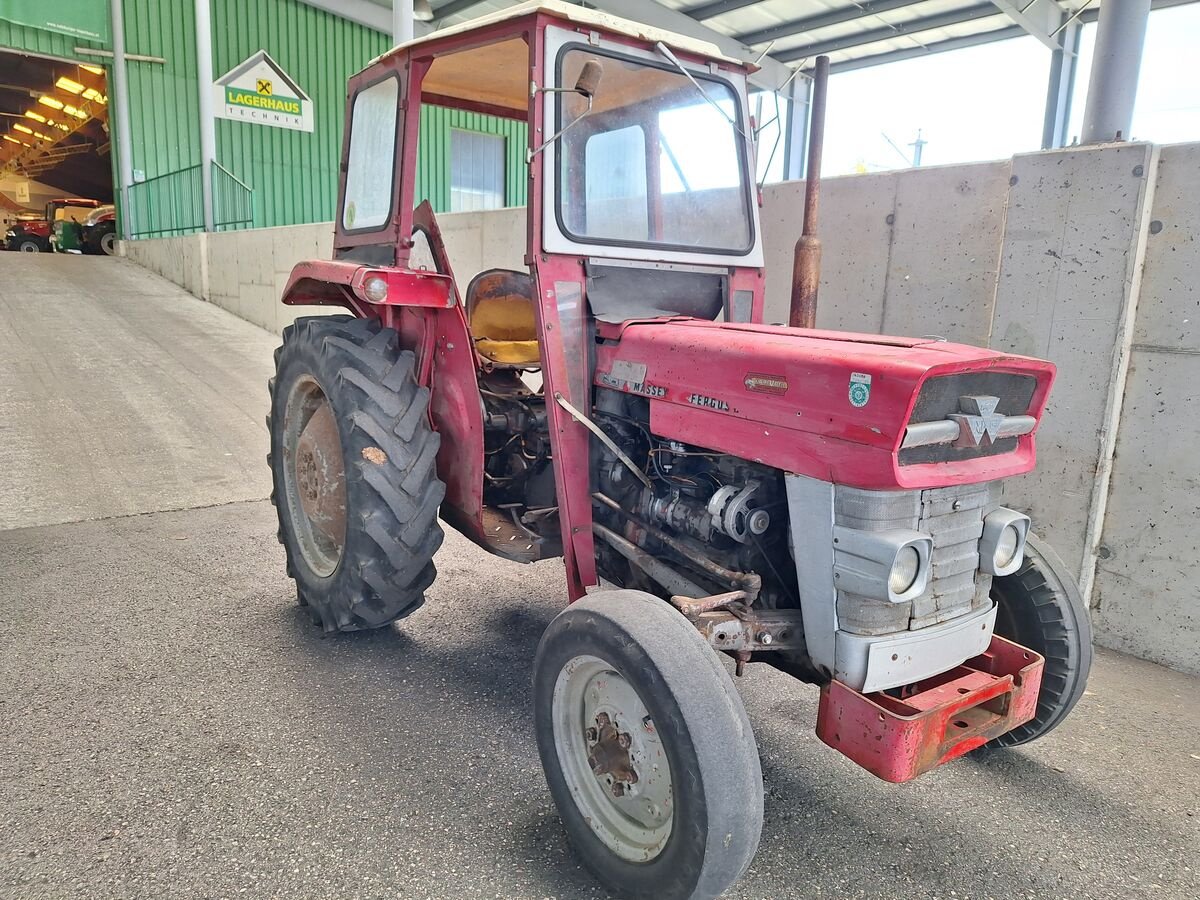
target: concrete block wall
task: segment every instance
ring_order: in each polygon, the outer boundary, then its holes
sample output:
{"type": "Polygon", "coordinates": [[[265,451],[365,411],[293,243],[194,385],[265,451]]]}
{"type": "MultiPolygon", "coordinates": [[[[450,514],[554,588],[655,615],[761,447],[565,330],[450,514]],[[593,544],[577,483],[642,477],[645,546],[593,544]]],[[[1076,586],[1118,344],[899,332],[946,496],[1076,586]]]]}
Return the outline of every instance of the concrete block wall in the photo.
{"type": "MultiPolygon", "coordinates": [[[[1092,598],[1097,641],[1200,674],[1200,594],[1189,576],[1198,554],[1192,525],[1200,511],[1200,483],[1194,448],[1200,444],[1197,392],[1200,381],[1200,262],[1200,143],[1161,148],[1145,144],[1120,144],[1023,155],[1010,160],[827,179],[822,190],[823,268],[818,323],[822,327],[873,333],[928,335],[1051,359],[1060,373],[1039,437],[1039,471],[1006,485],[1007,504],[1028,511],[1092,598]]],[[[286,308],[277,302],[291,267],[301,259],[330,257],[332,224],[324,224],[127,243],[128,257],[244,318],[277,332],[297,315],[332,310],[286,308]]],[[[492,266],[524,268],[525,210],[512,209],[438,217],[460,289],[479,271],[492,266]]],[[[793,244],[800,230],[803,182],[766,186],[763,211],[768,321],[786,321],[793,244]]]]}

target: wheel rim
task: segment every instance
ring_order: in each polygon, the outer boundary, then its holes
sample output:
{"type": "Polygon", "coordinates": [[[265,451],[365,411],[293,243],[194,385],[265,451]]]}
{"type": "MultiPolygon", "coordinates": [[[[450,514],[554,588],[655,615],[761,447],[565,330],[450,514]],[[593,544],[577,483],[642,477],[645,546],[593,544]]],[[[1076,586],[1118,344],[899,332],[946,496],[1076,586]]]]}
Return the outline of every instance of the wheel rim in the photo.
{"type": "Polygon", "coordinates": [[[40,252],[40,248],[35,244],[31,242],[27,242],[21,245],[21,252],[32,253],[40,252]]]}
{"type": "Polygon", "coordinates": [[[108,255],[113,255],[115,250],[115,245],[116,241],[115,234],[111,233],[106,233],[101,239],[100,246],[104,253],[108,255]]]}
{"type": "Polygon", "coordinates": [[[560,670],[553,693],[552,715],[555,744],[562,775],[584,821],[607,848],[621,858],[633,862],[648,862],[661,854],[672,831],[674,802],[672,778],[665,745],[637,691],[610,664],[595,656],[585,655],[573,658],[560,670]]]}
{"type": "Polygon", "coordinates": [[[339,432],[331,404],[316,380],[306,374],[295,381],[289,393],[284,413],[283,453],[287,510],[301,554],[309,568],[320,577],[327,577],[335,571],[342,557],[346,533],[346,499],[345,470],[339,432]]]}

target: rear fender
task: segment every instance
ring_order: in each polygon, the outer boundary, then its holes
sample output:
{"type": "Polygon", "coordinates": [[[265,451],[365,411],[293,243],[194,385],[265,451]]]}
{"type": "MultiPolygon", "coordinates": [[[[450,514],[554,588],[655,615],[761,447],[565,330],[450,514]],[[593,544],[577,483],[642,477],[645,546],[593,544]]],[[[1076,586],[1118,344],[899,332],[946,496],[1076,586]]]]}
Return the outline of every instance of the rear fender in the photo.
{"type": "Polygon", "coordinates": [[[293,269],[281,300],[286,305],[336,305],[345,307],[361,317],[377,317],[385,319],[378,308],[392,306],[413,306],[434,309],[452,309],[458,304],[452,281],[446,276],[426,271],[389,267],[369,267],[356,262],[333,260],[299,262],[293,269]],[[387,285],[386,298],[377,300],[370,299],[364,290],[367,280],[381,278],[387,285]]]}

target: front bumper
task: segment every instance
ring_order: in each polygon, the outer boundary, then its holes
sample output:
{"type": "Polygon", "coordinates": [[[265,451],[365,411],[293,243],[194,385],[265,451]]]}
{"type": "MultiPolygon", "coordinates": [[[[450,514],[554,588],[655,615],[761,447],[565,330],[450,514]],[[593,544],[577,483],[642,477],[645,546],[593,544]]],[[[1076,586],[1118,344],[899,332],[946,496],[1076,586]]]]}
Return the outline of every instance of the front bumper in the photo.
{"type": "Polygon", "coordinates": [[[821,740],[885,781],[902,783],[976,748],[1034,718],[1045,660],[1038,653],[994,635],[986,651],[949,671],[901,690],[863,694],[835,680],[822,687],[816,731],[821,740]]]}

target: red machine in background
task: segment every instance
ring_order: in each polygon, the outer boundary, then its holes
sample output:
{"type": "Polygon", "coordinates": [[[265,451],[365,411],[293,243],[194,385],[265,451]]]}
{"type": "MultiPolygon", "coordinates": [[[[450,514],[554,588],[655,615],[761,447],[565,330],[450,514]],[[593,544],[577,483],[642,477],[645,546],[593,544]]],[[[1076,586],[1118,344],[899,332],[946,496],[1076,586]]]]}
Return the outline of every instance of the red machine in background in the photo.
{"type": "Polygon", "coordinates": [[[753,732],[721,657],[767,664],[821,688],[818,735],[880,778],[900,782],[980,746],[1008,746],[1039,738],[1064,718],[1084,690],[1091,653],[1086,610],[1058,558],[1031,535],[1029,517],[1001,504],[1004,479],[1033,469],[1036,432],[1054,377],[1050,363],[952,343],[813,330],[816,272],[815,181],[797,277],[796,327],[765,325],[763,255],[744,65],[707,44],[564,3],[531,3],[395,48],[350,80],[334,259],[297,265],[282,302],[344,306],[352,315],[300,319],[285,330],[271,385],[271,458],[281,537],[300,601],[326,631],[381,627],[416,610],[434,579],[441,518],[490,552],[519,563],[562,557],[571,604],[544,633],[534,665],[535,729],[546,779],[578,854],[609,887],[626,896],[712,898],[738,879],[753,858],[762,824],[763,782],[753,732]],[[456,280],[430,206],[414,195],[421,104],[455,107],[526,121],[530,137],[525,269],[490,269],[456,280]]]}

